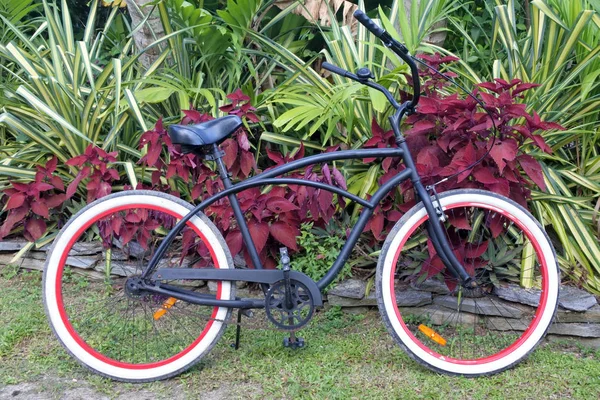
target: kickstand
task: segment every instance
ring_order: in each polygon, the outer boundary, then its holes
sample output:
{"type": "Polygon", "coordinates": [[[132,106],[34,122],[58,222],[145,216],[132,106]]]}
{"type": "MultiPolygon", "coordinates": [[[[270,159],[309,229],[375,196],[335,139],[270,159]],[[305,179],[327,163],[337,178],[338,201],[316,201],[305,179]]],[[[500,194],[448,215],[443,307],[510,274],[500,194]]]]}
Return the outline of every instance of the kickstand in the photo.
{"type": "Polygon", "coordinates": [[[234,347],[236,351],[237,350],[239,349],[240,339],[241,329],[241,325],[242,309],[239,309],[238,312],[237,320],[236,333],[236,338],[234,347]]]}

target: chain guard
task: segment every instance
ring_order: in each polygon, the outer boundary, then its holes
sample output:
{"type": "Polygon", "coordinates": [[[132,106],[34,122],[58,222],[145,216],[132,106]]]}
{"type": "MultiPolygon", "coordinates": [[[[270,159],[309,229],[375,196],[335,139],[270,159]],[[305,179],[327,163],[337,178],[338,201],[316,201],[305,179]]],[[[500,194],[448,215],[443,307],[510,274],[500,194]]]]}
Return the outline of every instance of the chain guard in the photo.
{"type": "Polygon", "coordinates": [[[273,284],[270,288],[266,296],[265,303],[265,310],[267,318],[278,328],[282,330],[294,331],[299,329],[306,325],[312,318],[315,309],[313,298],[307,286],[297,280],[291,279],[290,282],[292,305],[286,305],[286,287],[285,280],[281,280],[273,284]]]}

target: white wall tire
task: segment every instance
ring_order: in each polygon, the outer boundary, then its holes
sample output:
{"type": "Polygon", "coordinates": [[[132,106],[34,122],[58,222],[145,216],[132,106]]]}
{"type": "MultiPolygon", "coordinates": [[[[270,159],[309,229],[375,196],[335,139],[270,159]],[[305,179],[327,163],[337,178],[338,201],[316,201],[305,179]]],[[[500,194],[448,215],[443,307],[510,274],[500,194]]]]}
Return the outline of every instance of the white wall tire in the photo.
{"type": "MultiPolygon", "coordinates": [[[[75,215],[59,233],[49,253],[44,272],[43,287],[43,296],[46,312],[53,330],[59,340],[69,353],[82,364],[95,372],[113,379],[130,382],[142,382],[163,379],[176,375],[193,365],[209,352],[221,336],[226,327],[224,321],[229,318],[232,309],[225,307],[214,308],[215,321],[209,321],[199,337],[181,354],[174,358],[161,363],[155,363],[133,366],[107,359],[78,337],[61,307],[61,278],[64,265],[64,260],[72,245],[71,238],[104,213],[119,209],[138,206],[160,209],[177,218],[184,216],[192,209],[191,205],[173,196],[162,193],[147,191],[125,191],[102,198],[87,206],[75,215]]],[[[204,214],[198,214],[190,220],[189,226],[201,233],[213,251],[213,260],[216,268],[233,268],[232,258],[224,240],[216,228],[204,214]]],[[[230,282],[220,282],[218,299],[235,299],[235,285],[230,282]]]]}
{"type": "Polygon", "coordinates": [[[382,249],[377,268],[377,295],[380,312],[387,328],[397,343],[415,360],[425,366],[438,372],[469,377],[494,374],[511,367],[526,357],[544,337],[553,319],[558,302],[559,272],[555,254],[548,237],[538,222],[523,208],[511,200],[489,192],[465,189],[446,192],[440,195],[440,201],[444,209],[448,209],[469,203],[493,210],[499,210],[529,233],[532,241],[536,241],[540,249],[535,253],[540,260],[544,278],[542,296],[545,302],[539,309],[532,323],[519,340],[496,357],[491,357],[465,362],[441,355],[419,341],[409,330],[396,306],[396,299],[393,295],[395,266],[402,251],[402,247],[417,225],[422,223],[428,217],[421,202],[403,216],[391,231],[382,249]]]}

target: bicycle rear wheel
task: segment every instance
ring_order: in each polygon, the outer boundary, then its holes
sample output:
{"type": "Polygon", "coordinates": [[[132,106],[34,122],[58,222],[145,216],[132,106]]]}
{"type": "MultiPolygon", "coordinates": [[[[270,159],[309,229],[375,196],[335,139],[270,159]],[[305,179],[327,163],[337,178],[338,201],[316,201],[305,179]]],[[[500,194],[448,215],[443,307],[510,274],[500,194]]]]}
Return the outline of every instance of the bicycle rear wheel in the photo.
{"type": "MultiPolygon", "coordinates": [[[[138,277],[171,228],[192,209],[191,205],[171,195],[147,191],[126,191],[105,197],[87,206],[74,216],[61,231],[55,240],[45,267],[43,286],[43,298],[51,326],[62,344],[80,363],[98,373],[114,379],[131,382],[151,381],[171,377],[194,365],[214,346],[224,331],[232,309],[225,307],[211,307],[191,304],[169,297],[132,290],[127,283],[138,277]]],[[[207,217],[200,213],[189,221],[182,231],[168,247],[158,267],[181,268],[199,268],[203,267],[232,268],[233,263],[225,241],[207,217]]],[[[234,299],[234,285],[230,282],[217,282],[209,287],[205,281],[180,281],[162,282],[185,289],[212,295],[225,300],[234,299]]]]}
{"type": "Polygon", "coordinates": [[[472,377],[497,373],[514,365],[527,356],[542,339],[552,321],[558,303],[559,272],[555,253],[548,237],[538,222],[523,208],[511,200],[492,193],[476,190],[454,190],[439,195],[447,220],[443,223],[453,252],[478,284],[478,289],[469,290],[462,288],[448,272],[432,245],[427,233],[428,216],[422,203],[415,206],[393,227],[382,249],[377,269],[377,295],[380,311],[385,324],[395,340],[412,358],[429,368],[439,372],[472,377]],[[421,296],[423,304],[410,307],[403,306],[397,292],[413,287],[424,292],[426,286],[435,288],[431,297],[421,296]],[[521,302],[507,301],[506,292],[521,294],[521,302]]]}

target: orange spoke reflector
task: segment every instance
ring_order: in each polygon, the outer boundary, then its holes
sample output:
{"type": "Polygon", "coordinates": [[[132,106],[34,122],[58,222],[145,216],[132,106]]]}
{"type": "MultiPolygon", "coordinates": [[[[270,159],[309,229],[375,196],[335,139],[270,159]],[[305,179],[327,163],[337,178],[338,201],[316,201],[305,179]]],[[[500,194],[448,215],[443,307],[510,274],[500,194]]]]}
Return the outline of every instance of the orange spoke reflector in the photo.
{"type": "Polygon", "coordinates": [[[161,309],[157,310],[153,315],[154,320],[158,320],[159,319],[166,314],[167,310],[173,306],[177,300],[177,299],[173,297],[169,297],[163,304],[161,309]]]}
{"type": "Polygon", "coordinates": [[[433,341],[443,346],[447,345],[446,344],[446,340],[432,329],[422,324],[420,324],[418,328],[424,334],[433,341]]]}

